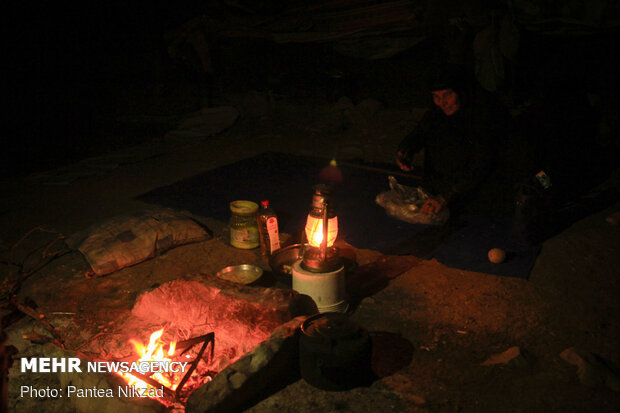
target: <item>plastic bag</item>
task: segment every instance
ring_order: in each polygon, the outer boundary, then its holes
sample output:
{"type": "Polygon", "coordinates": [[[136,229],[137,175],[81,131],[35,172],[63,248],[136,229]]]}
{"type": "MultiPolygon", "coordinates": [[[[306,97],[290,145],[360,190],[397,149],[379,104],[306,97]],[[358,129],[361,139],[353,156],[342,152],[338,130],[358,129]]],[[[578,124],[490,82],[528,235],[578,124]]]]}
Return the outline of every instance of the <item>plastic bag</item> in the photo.
{"type": "Polygon", "coordinates": [[[433,197],[421,187],[411,187],[399,184],[393,176],[388,176],[390,191],[383,192],[377,195],[375,202],[386,210],[387,214],[397,219],[407,222],[417,224],[438,225],[442,225],[449,219],[449,210],[446,206],[436,214],[431,215],[422,213],[420,209],[426,200],[433,197]]]}

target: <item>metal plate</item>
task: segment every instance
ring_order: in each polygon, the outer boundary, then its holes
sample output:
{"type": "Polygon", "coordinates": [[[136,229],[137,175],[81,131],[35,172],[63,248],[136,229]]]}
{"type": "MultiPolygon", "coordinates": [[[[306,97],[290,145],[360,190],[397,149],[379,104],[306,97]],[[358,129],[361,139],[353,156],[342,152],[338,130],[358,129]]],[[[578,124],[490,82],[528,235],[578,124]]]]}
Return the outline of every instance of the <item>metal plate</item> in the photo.
{"type": "Polygon", "coordinates": [[[257,280],[262,276],[263,272],[262,268],[254,265],[248,264],[242,264],[240,265],[230,266],[226,267],[219,271],[216,275],[221,278],[226,280],[243,284],[250,284],[257,280]]]}

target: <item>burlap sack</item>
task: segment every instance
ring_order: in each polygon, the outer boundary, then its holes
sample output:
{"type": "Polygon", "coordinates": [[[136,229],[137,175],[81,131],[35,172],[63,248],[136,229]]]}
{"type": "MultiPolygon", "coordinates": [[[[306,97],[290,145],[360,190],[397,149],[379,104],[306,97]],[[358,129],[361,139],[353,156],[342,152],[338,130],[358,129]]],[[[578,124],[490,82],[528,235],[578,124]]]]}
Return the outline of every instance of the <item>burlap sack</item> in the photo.
{"type": "Polygon", "coordinates": [[[173,247],[189,243],[202,241],[211,238],[209,231],[195,220],[177,211],[170,209],[153,209],[155,210],[140,211],[112,218],[74,234],[66,242],[72,248],[78,250],[82,253],[92,269],[91,275],[102,276],[153,257],[173,247]]]}

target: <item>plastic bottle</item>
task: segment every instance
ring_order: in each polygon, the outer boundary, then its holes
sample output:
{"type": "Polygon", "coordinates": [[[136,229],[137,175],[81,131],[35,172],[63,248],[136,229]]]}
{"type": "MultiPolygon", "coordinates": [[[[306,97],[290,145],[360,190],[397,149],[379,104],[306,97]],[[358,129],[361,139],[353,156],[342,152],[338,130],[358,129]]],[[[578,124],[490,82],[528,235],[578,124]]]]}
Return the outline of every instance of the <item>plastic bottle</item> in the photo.
{"type": "Polygon", "coordinates": [[[263,200],[261,203],[261,207],[259,211],[257,220],[258,224],[261,253],[264,255],[270,255],[279,249],[280,249],[280,242],[279,237],[278,222],[276,214],[270,206],[268,200],[263,200]]]}

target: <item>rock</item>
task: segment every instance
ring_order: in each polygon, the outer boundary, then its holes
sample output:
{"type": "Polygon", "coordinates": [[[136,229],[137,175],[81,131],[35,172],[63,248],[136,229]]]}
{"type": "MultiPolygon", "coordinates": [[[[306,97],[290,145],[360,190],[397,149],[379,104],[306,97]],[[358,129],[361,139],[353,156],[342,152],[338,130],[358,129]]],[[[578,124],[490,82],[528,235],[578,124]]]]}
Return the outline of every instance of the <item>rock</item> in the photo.
{"type": "Polygon", "coordinates": [[[349,97],[343,96],[338,99],[338,101],[333,105],[332,109],[336,111],[341,111],[350,110],[354,108],[355,106],[351,99],[349,97]]]}
{"type": "Polygon", "coordinates": [[[606,221],[610,224],[614,226],[618,226],[620,223],[620,211],[617,211],[606,217],[606,221]]]}
{"type": "Polygon", "coordinates": [[[415,395],[409,395],[408,398],[408,400],[412,401],[414,404],[418,405],[422,405],[426,404],[426,400],[423,397],[415,395]]]}
{"type": "Polygon", "coordinates": [[[373,117],[383,109],[383,104],[377,100],[370,98],[368,98],[361,101],[357,106],[357,108],[361,114],[365,117],[373,117]]]}
{"type": "Polygon", "coordinates": [[[336,103],[326,109],[322,116],[313,123],[312,129],[319,134],[336,134],[344,132],[351,127],[350,114],[356,108],[350,98],[346,97],[341,97],[336,103]]]}
{"type": "Polygon", "coordinates": [[[267,340],[261,343],[253,350],[215,376],[212,382],[200,387],[191,394],[186,405],[186,413],[211,412],[243,411],[254,397],[263,396],[276,384],[299,379],[298,360],[298,343],[297,330],[307,317],[300,316],[275,329],[267,340]]]}
{"type": "Polygon", "coordinates": [[[518,346],[514,346],[501,353],[497,354],[491,356],[480,365],[496,365],[500,364],[512,367],[516,367],[523,366],[529,364],[528,356],[525,355],[518,346]]]}
{"type": "Polygon", "coordinates": [[[270,350],[270,346],[259,346],[251,357],[251,361],[250,365],[251,369],[251,372],[256,372],[268,364],[268,362],[273,355],[270,350]]]}
{"type": "Polygon", "coordinates": [[[566,349],[560,353],[560,357],[567,362],[573,365],[577,366],[577,373],[581,383],[589,387],[606,386],[615,392],[620,392],[620,378],[609,365],[609,362],[601,357],[591,353],[583,352],[581,356],[574,347],[566,349]]]}
{"type": "Polygon", "coordinates": [[[247,380],[247,376],[244,374],[240,372],[236,371],[228,377],[228,380],[230,384],[232,389],[238,389],[242,387],[243,385],[247,380]]]}
{"type": "Polygon", "coordinates": [[[360,305],[372,305],[376,304],[376,300],[372,297],[366,297],[361,300],[360,305]]]}

